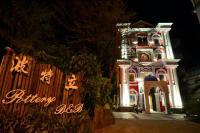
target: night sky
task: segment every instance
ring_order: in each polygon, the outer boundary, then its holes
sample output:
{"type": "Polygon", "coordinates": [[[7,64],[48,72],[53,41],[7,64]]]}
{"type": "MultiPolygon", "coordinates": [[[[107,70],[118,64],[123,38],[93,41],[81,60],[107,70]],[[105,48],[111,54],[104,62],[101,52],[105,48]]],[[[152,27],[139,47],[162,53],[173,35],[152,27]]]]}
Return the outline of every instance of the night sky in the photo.
{"type": "Polygon", "coordinates": [[[180,0],[182,1],[168,0],[163,1],[155,0],[149,0],[151,1],[143,0],[129,0],[127,4],[129,9],[132,10],[136,11],[136,17],[135,15],[136,20],[133,19],[133,21],[139,20],[143,20],[152,24],[155,25],[159,22],[171,22],[173,23],[172,28],[170,32],[170,34],[172,45],[175,56],[175,58],[178,58],[182,60],[178,63],[181,65],[179,66],[187,69],[191,69],[191,68],[196,66],[200,66],[200,51],[198,47],[200,46],[200,25],[198,21],[197,15],[193,12],[193,8],[192,4],[190,0],[180,0]],[[176,2],[181,2],[179,3],[174,3],[176,2]]]}

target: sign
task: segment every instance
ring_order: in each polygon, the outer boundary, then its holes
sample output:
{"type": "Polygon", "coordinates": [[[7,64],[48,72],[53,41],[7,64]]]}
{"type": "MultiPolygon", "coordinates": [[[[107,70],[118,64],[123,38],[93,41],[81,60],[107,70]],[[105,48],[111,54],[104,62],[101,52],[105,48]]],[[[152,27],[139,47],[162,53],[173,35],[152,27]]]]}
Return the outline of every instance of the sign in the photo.
{"type": "Polygon", "coordinates": [[[15,71],[21,73],[28,74],[28,71],[24,69],[27,69],[28,65],[28,59],[27,61],[26,56],[23,56],[22,60],[20,60],[20,59],[17,55],[14,60],[13,58],[12,62],[12,66],[10,70],[11,72],[15,71]],[[15,59],[17,61],[17,63],[15,63],[15,59]]]}
{"type": "Polygon", "coordinates": [[[43,103],[44,105],[44,107],[50,106],[48,105],[56,100],[56,98],[54,97],[39,97],[37,94],[33,95],[31,94],[27,96],[25,96],[25,90],[15,89],[17,90],[13,90],[7,93],[5,99],[2,100],[3,105],[4,104],[17,103],[43,103]]]}
{"type": "Polygon", "coordinates": [[[43,82],[47,82],[45,83],[50,84],[50,80],[53,75],[53,71],[50,69],[49,71],[45,70],[46,71],[42,71],[40,80],[43,82]]]}
{"type": "MultiPolygon", "coordinates": [[[[48,107],[51,104],[56,101],[56,98],[54,97],[39,97],[36,93],[35,95],[31,94],[27,96],[25,94],[25,90],[16,89],[11,91],[6,94],[5,99],[2,100],[3,105],[4,104],[6,104],[17,103],[15,104],[22,103],[26,103],[24,104],[33,103],[37,104],[41,103],[44,104],[44,107],[48,107]]],[[[68,106],[66,104],[62,104],[57,107],[56,108],[54,114],[58,114],[69,113],[67,114],[74,113],[79,113],[81,112],[83,108],[83,104],[79,104],[75,105],[71,104],[68,106]]]]}
{"type": "Polygon", "coordinates": [[[66,81],[65,88],[67,90],[72,89],[76,89],[74,90],[78,89],[78,86],[76,84],[76,80],[77,80],[74,74],[72,74],[69,78],[68,77],[66,81]]]}
{"type": "MultiPolygon", "coordinates": [[[[47,107],[51,105],[56,102],[56,98],[55,96],[51,97],[40,96],[39,94],[27,94],[26,90],[20,89],[16,88],[18,89],[14,89],[6,93],[5,97],[1,100],[2,104],[6,105],[13,104],[37,104],[47,107]]],[[[12,72],[16,72],[21,74],[22,73],[27,75],[25,76],[29,76],[29,67],[32,68],[29,63],[31,63],[32,62],[28,60],[27,56],[14,56],[14,58],[12,60],[12,64],[10,69],[7,70],[10,70],[12,72]]],[[[65,105],[67,104],[62,104],[56,107],[55,110],[54,114],[61,114],[65,113],[69,114],[74,113],[79,113],[81,112],[83,108],[83,104],[82,103],[78,103],[77,105],[73,104],[65,105]]],[[[54,84],[51,84],[51,79],[54,75],[58,74],[56,73],[54,74],[52,70],[53,69],[49,69],[45,68],[37,77],[39,78],[35,80],[39,80],[43,83],[50,85],[50,84],[54,86],[54,84]]],[[[65,90],[70,90],[70,89],[74,90],[78,90],[77,79],[78,78],[74,75],[76,74],[72,74],[67,78],[66,79],[64,89],[65,90]]],[[[56,93],[54,94],[57,96],[58,96],[56,93]]]]}

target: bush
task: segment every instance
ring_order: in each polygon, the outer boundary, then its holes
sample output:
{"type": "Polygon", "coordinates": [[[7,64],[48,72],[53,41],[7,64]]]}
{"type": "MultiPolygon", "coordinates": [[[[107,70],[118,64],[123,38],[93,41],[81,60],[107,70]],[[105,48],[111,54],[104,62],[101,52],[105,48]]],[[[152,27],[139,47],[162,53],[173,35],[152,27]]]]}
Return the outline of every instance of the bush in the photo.
{"type": "Polygon", "coordinates": [[[90,133],[94,132],[94,127],[87,113],[88,112],[83,111],[82,113],[77,114],[73,114],[55,115],[52,110],[52,109],[41,107],[35,107],[30,109],[27,115],[23,117],[19,117],[16,113],[8,113],[5,109],[1,109],[0,112],[0,132],[3,133],[36,133],[34,132],[41,133],[39,132],[48,133],[90,133]]]}

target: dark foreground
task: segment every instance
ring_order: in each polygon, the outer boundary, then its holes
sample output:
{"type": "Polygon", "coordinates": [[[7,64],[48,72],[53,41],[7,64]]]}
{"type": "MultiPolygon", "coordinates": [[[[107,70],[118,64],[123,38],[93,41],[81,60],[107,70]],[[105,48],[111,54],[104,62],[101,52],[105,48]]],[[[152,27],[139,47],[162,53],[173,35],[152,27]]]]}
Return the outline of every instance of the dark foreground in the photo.
{"type": "Polygon", "coordinates": [[[115,124],[107,127],[103,129],[97,130],[96,133],[199,133],[200,131],[200,124],[194,123],[189,121],[179,120],[140,120],[116,119],[116,120],[115,124]]]}

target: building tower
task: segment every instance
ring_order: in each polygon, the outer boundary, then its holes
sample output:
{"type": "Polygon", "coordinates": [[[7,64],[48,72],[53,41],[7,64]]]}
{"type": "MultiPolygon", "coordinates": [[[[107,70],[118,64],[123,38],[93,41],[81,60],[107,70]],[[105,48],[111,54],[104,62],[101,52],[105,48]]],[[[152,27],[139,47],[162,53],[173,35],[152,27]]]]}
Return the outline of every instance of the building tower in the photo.
{"type": "Polygon", "coordinates": [[[118,67],[119,81],[119,95],[118,93],[120,107],[130,107],[136,105],[141,108],[145,110],[147,106],[145,106],[147,98],[148,96],[148,101],[150,108],[150,112],[166,112],[167,108],[165,96],[169,96],[169,104],[170,108],[182,108],[182,102],[179,89],[178,80],[177,76],[176,71],[177,66],[180,59],[175,59],[173,53],[170,40],[169,33],[172,23],[160,23],[155,27],[149,23],[142,21],[133,24],[129,23],[119,23],[116,25],[120,35],[117,37],[120,38],[121,59],[117,60],[118,67]],[[145,94],[145,89],[144,85],[145,81],[154,81],[159,82],[166,81],[169,94],[170,95],[166,95],[159,86],[152,87],[152,88],[149,92],[145,94]]]}

